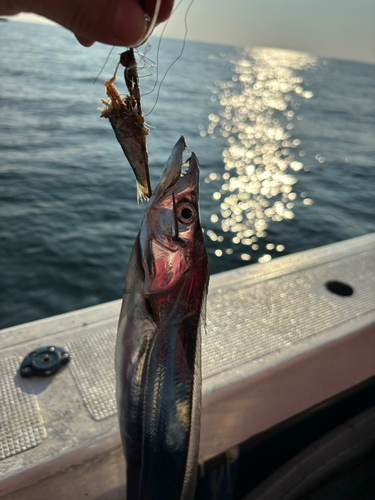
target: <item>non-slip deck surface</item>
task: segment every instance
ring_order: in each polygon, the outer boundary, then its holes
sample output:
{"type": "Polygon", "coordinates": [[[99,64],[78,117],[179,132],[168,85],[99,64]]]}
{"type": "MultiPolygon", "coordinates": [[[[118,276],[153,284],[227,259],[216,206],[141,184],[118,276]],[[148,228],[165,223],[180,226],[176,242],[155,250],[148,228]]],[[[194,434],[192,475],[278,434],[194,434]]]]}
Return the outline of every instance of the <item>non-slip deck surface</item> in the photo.
{"type": "MultiPolygon", "coordinates": [[[[219,390],[232,382],[230,375],[237,370],[241,377],[251,378],[256,371],[270,369],[269,358],[273,356],[272,362],[281,364],[293,354],[307,354],[317,347],[323,337],[325,343],[333,339],[333,332],[342,325],[353,325],[354,331],[359,320],[375,310],[375,263],[374,248],[375,236],[368,236],[312,251],[285,257],[264,265],[254,265],[212,277],[208,298],[206,327],[202,332],[203,397],[212,390],[219,390]],[[353,295],[343,296],[332,293],[326,287],[327,281],[341,281],[352,287],[353,295]]],[[[82,446],[117,427],[115,392],[114,352],[116,331],[120,301],[74,312],[58,317],[0,331],[0,474],[13,474],[17,467],[21,470],[28,464],[82,446]],[[55,376],[42,380],[34,378],[24,381],[17,373],[20,361],[30,350],[51,343],[68,347],[72,361],[55,376]],[[13,454],[21,458],[19,464],[11,462],[13,454]]]]}

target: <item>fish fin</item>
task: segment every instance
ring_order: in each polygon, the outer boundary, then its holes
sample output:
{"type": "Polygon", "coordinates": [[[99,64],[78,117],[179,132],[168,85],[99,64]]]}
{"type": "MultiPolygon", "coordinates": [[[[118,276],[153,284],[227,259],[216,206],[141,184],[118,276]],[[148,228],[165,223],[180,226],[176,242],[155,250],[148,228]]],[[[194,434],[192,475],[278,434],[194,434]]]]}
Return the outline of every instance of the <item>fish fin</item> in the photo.
{"type": "Polygon", "coordinates": [[[207,302],[207,298],[209,282],[209,270],[207,267],[207,276],[206,280],[204,293],[202,299],[201,309],[200,314],[200,318],[199,322],[202,327],[204,330],[207,336],[206,320],[207,302]]]}

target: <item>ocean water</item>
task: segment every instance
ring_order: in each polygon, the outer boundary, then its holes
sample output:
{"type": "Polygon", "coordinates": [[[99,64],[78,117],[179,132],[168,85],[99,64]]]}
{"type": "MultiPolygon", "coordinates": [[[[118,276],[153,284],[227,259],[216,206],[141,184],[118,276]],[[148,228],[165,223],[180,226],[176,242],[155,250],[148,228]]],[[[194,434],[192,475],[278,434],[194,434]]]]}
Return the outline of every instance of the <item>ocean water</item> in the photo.
{"type": "MultiPolygon", "coordinates": [[[[257,262],[266,262],[279,256],[358,236],[375,231],[374,206],[375,168],[375,124],[374,65],[320,58],[305,53],[259,48],[237,48],[188,42],[181,57],[170,70],[162,84],[156,106],[146,119],[151,128],[148,143],[152,185],[156,182],[175,142],[183,133],[189,149],[197,154],[201,167],[201,215],[212,274],[257,262]]],[[[0,74],[0,328],[22,323],[120,298],[129,255],[142,218],[144,206],[137,207],[134,176],[107,120],[99,117],[100,99],[105,97],[103,81],[111,76],[121,50],[116,48],[94,86],[94,80],[108,55],[109,47],[99,45],[87,49],[79,46],[70,33],[58,27],[9,22],[0,24],[1,61],[0,74]]],[[[143,66],[141,83],[144,110],[147,115],[156,102],[157,90],[152,91],[156,76],[157,40],[151,38],[151,48],[140,62],[143,66]]],[[[181,42],[163,39],[159,54],[158,73],[162,76],[181,51],[181,42]]],[[[116,81],[120,92],[126,92],[120,73],[116,81]]]]}

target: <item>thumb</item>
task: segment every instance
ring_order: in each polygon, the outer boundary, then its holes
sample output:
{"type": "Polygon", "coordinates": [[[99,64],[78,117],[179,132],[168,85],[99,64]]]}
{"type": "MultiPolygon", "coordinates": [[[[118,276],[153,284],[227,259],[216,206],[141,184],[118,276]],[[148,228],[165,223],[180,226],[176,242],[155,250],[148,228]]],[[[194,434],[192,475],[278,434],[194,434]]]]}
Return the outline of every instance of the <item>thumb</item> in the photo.
{"type": "Polygon", "coordinates": [[[22,0],[18,10],[32,12],[44,16],[58,23],[73,32],[83,45],[89,46],[96,41],[111,45],[126,46],[134,46],[141,40],[147,29],[145,15],[139,4],[134,0],[22,0]]]}

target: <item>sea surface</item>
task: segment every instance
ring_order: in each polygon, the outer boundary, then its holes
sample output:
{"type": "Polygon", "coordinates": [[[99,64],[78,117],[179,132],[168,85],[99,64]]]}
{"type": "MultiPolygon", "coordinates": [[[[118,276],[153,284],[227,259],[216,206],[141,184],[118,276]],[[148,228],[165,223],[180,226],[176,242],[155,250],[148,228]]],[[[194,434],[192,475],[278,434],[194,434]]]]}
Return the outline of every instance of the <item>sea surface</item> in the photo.
{"type": "MultiPolygon", "coordinates": [[[[157,76],[161,79],[181,52],[182,42],[163,39],[158,53],[158,39],[151,39],[151,49],[139,59],[144,110],[150,130],[148,144],[152,185],[156,182],[175,142],[184,134],[189,150],[197,154],[201,167],[201,215],[212,274],[257,262],[264,263],[280,256],[375,232],[375,120],[374,65],[320,58],[304,53],[263,48],[240,48],[187,42],[182,55],[168,72],[160,88],[153,88],[157,76]]],[[[144,206],[137,206],[134,176],[107,120],[99,116],[100,99],[105,97],[103,81],[112,76],[121,49],[115,47],[103,72],[93,84],[109,53],[109,47],[98,44],[89,49],[79,46],[72,35],[60,27],[9,22],[0,24],[0,277],[0,328],[22,323],[121,298],[128,258],[142,218],[144,206]]],[[[120,71],[116,83],[120,92],[125,93],[123,77],[120,71]]]]}

